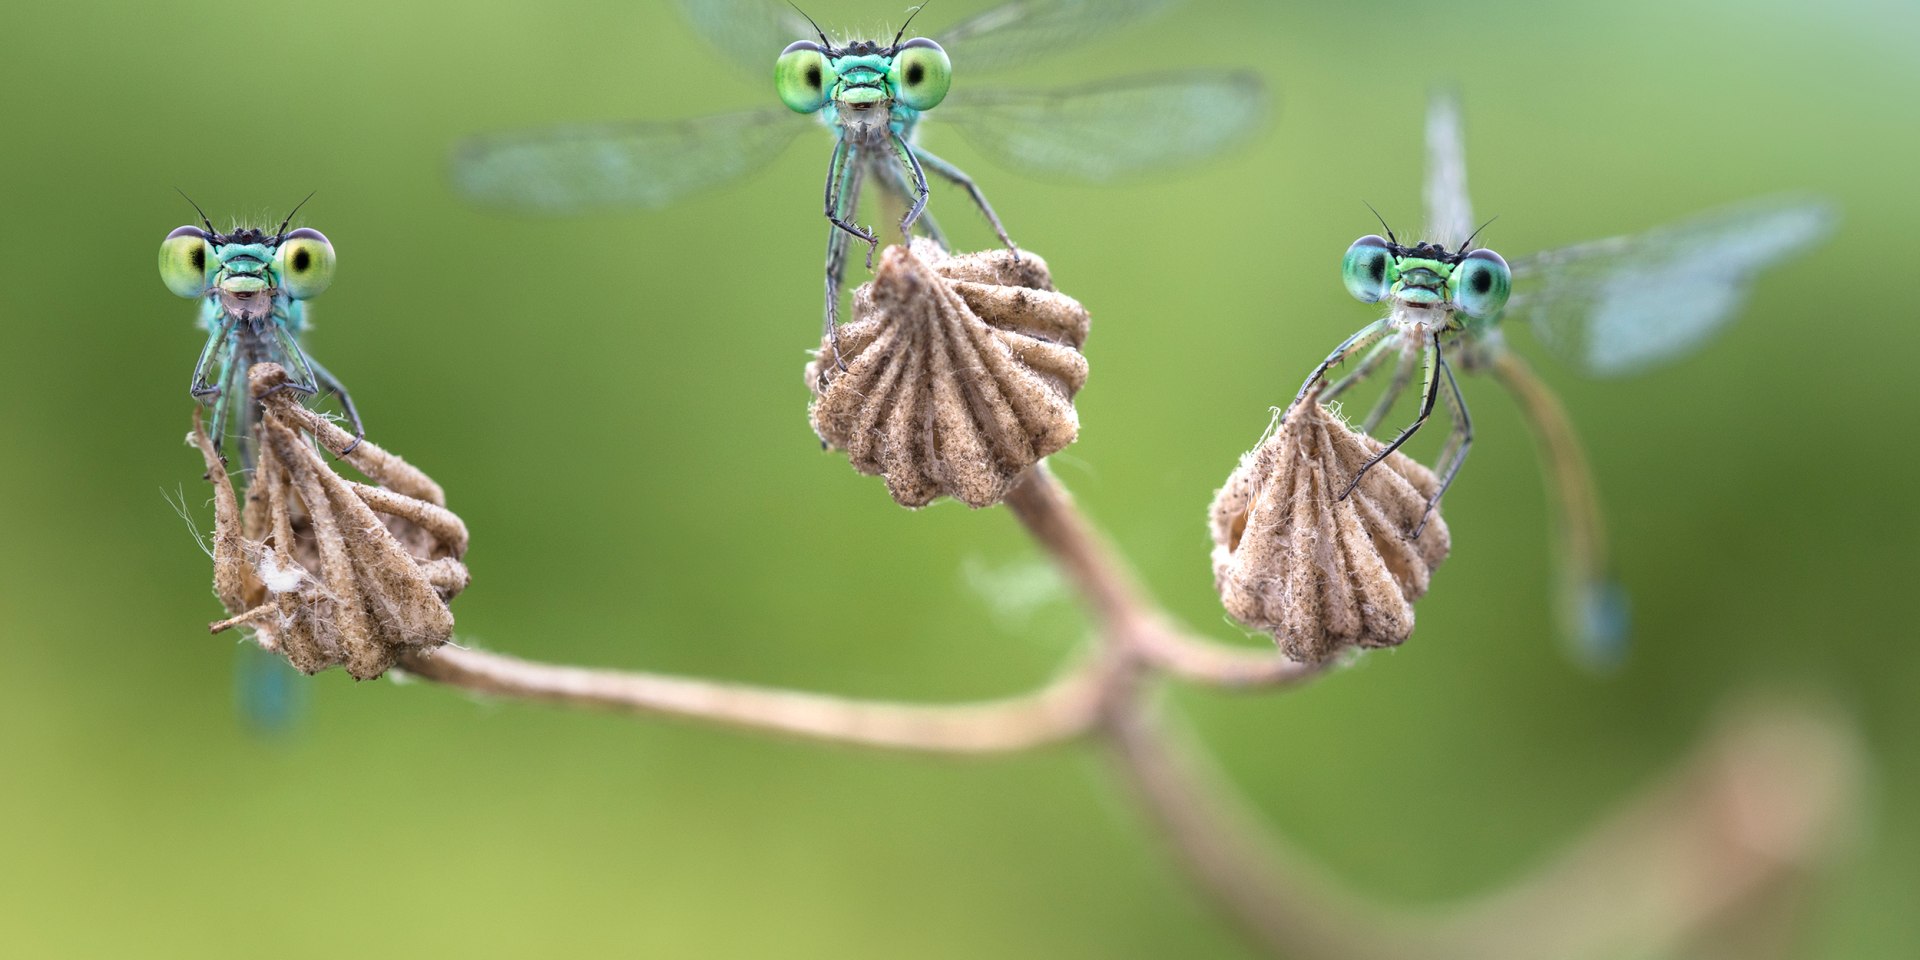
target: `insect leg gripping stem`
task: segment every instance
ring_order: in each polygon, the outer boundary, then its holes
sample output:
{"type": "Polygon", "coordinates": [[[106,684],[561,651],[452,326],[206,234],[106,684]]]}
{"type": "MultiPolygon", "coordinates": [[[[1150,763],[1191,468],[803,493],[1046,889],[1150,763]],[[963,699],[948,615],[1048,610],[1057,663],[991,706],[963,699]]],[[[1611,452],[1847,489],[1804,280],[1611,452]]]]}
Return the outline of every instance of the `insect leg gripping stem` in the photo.
{"type": "Polygon", "coordinates": [[[991,205],[972,178],[952,164],[920,147],[910,145],[909,149],[926,168],[966,190],[970,197],[982,212],[1005,247],[1018,257],[1019,247],[1011,239],[991,205]]]}
{"type": "Polygon", "coordinates": [[[1421,408],[1415,420],[1401,431],[1394,439],[1364,463],[1337,499],[1344,500],[1351,494],[1369,470],[1395,451],[1420,430],[1431,415],[1438,391],[1440,363],[1439,333],[1432,335],[1423,352],[1428,356],[1427,372],[1423,384],[1421,408]]]}

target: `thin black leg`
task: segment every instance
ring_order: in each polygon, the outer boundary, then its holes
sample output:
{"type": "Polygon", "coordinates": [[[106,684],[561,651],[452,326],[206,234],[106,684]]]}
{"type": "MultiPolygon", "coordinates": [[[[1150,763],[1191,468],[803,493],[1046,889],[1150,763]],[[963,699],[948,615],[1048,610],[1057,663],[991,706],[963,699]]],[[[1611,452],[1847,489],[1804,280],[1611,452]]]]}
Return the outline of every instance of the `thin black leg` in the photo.
{"type": "Polygon", "coordinates": [[[1367,352],[1355,367],[1344,376],[1321,391],[1319,399],[1324,403],[1335,400],[1348,389],[1367,378],[1374,372],[1390,345],[1388,342],[1377,342],[1367,352]]]}
{"type": "Polygon", "coordinates": [[[366,433],[363,422],[355,406],[349,393],[339,379],[323,366],[309,357],[308,364],[322,390],[330,392],[337,397],[354,434],[354,439],[346,448],[338,452],[338,456],[344,457],[358,448],[366,433]]]}
{"type": "Polygon", "coordinates": [[[1428,365],[1427,375],[1424,379],[1421,408],[1417,418],[1400,432],[1398,436],[1374,455],[1358,469],[1348,487],[1337,499],[1344,500],[1350,495],[1368,471],[1410,439],[1421,428],[1431,415],[1438,392],[1439,372],[1439,335],[1436,331],[1432,336],[1427,349],[1432,351],[1433,362],[1428,365]]]}
{"type": "Polygon", "coordinates": [[[1367,347],[1390,331],[1390,320],[1383,318],[1368,325],[1345,340],[1314,369],[1303,383],[1295,397],[1281,416],[1280,422],[1284,423],[1286,416],[1306,398],[1318,382],[1323,379],[1328,370],[1347,359],[1353,354],[1367,347]]]}
{"type": "Polygon", "coordinates": [[[223,393],[230,378],[232,363],[231,351],[228,346],[233,329],[232,321],[216,316],[210,323],[211,330],[196,363],[190,382],[190,395],[197,401],[212,408],[211,437],[216,453],[221,453],[224,447],[225,433],[228,411],[225,405],[231,398],[223,393]],[[209,376],[217,366],[217,382],[209,376]]]}
{"type": "Polygon", "coordinates": [[[1418,539],[1444,495],[1455,479],[1464,463],[1473,442],[1473,431],[1471,419],[1455,376],[1443,353],[1436,353],[1436,359],[1448,389],[1446,397],[1455,422],[1447,444],[1438,463],[1442,464],[1439,487],[1430,499],[1420,520],[1408,538],[1418,539]]]}
{"type": "Polygon", "coordinates": [[[1362,423],[1360,429],[1362,433],[1372,436],[1412,381],[1414,367],[1422,351],[1403,351],[1396,364],[1393,377],[1362,423]]]}
{"type": "Polygon", "coordinates": [[[971,177],[950,163],[916,145],[909,145],[909,149],[927,169],[963,188],[983,213],[1002,242],[1017,257],[1019,250],[1008,234],[992,207],[971,177]]]}
{"type": "MultiPolygon", "coordinates": [[[[827,198],[827,212],[831,222],[825,280],[825,307],[823,315],[823,337],[827,342],[836,369],[844,371],[847,367],[839,351],[837,332],[839,308],[849,245],[855,237],[869,241],[868,267],[872,267],[872,234],[845,228],[857,209],[865,174],[865,164],[853,149],[842,144],[836,147],[834,165],[830,173],[827,198]]],[[[823,370],[821,381],[823,386],[826,378],[823,370]]]]}
{"type": "MultiPolygon", "coordinates": [[[[215,451],[223,456],[228,423],[235,405],[244,401],[237,398],[245,390],[236,388],[236,382],[244,376],[238,372],[244,367],[230,354],[220,359],[217,383],[204,383],[194,391],[196,396],[211,406],[213,411],[211,429],[215,451]]],[[[252,464],[249,450],[243,438],[241,449],[243,468],[250,469],[252,464]]]]}
{"type": "Polygon", "coordinates": [[[856,225],[852,219],[857,211],[860,173],[865,160],[843,139],[837,142],[833,152],[825,190],[824,205],[825,215],[836,228],[845,231],[869,245],[867,265],[871,270],[878,240],[875,234],[856,225]]]}
{"type": "Polygon", "coordinates": [[[903,238],[910,239],[912,227],[925,211],[930,193],[929,186],[923,169],[912,148],[899,134],[895,133],[891,138],[894,151],[912,175],[912,195],[909,208],[900,222],[900,228],[903,238]]]}
{"type": "MultiPolygon", "coordinates": [[[[910,206],[913,200],[913,188],[902,175],[899,167],[890,165],[881,165],[875,169],[887,188],[892,190],[905,203],[910,206]]],[[[943,249],[951,249],[943,231],[930,211],[923,211],[914,225],[927,237],[943,249]]]]}

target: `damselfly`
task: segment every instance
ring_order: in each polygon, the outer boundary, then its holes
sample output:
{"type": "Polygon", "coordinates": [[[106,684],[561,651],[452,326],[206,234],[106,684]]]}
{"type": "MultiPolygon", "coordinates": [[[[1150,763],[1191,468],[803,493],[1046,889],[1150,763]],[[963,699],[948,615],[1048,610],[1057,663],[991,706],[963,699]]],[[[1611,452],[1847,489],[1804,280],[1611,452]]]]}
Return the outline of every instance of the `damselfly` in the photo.
{"type": "Polygon", "coordinates": [[[1589,375],[1608,377],[1632,373],[1697,348],[1737,314],[1756,275],[1824,239],[1834,219],[1827,205],[1802,199],[1774,199],[1727,208],[1651,231],[1549,251],[1509,264],[1492,249],[1476,248],[1458,106],[1450,97],[1436,96],[1428,109],[1425,201],[1429,234],[1420,243],[1404,244],[1392,231],[1355,240],[1345,255],[1341,272],[1348,291],[1362,302],[1387,304],[1388,314],[1349,337],[1311,373],[1293,402],[1330,401],[1391,361],[1393,377],[1360,426],[1372,434],[1424,364],[1418,415],[1355,473],[1342,498],[1367,470],[1409,439],[1428,420],[1438,400],[1451,414],[1452,428],[1434,465],[1442,483],[1428,505],[1429,513],[1460,470],[1473,440],[1472,425],[1453,369],[1490,373],[1513,393],[1538,435],[1560,513],[1560,615],[1565,633],[1590,660],[1616,657],[1627,628],[1624,596],[1611,579],[1599,507],[1584,457],[1558,400],[1504,343],[1500,325],[1507,319],[1524,320],[1553,349],[1589,375]],[[1322,386],[1329,369],[1358,357],[1350,373],[1322,386]]]}
{"type": "Polygon", "coordinates": [[[822,208],[831,225],[826,268],[825,332],[833,336],[849,247],[855,241],[868,244],[868,266],[880,237],[858,223],[859,194],[865,181],[904,203],[901,234],[917,230],[945,245],[943,231],[926,212],[930,174],[965,191],[1009,249],[1014,243],[972,177],[917,143],[922,116],[937,107],[983,154],[1016,169],[1102,181],[1212,155],[1256,133],[1265,112],[1264,85],[1244,71],[1201,70],[1125,78],[1072,89],[1033,93],[951,91],[956,68],[963,74],[1047,56],[1171,5],[1174,0],[1014,0],[963,21],[931,39],[906,34],[920,7],[890,39],[831,40],[811,19],[767,0],[682,0],[681,7],[698,32],[754,71],[772,68],[781,107],[688,120],[569,127],[475,138],[458,147],[452,166],[456,188],[477,203],[524,212],[562,215],[609,206],[660,207],[696,190],[740,177],[768,162],[806,125],[799,117],[817,117],[834,136],[822,208]]]}
{"type": "Polygon", "coordinates": [[[230,417],[239,416],[243,465],[251,466],[257,408],[247,396],[246,375],[252,364],[270,361],[283,365],[292,380],[288,388],[311,395],[325,390],[337,396],[356,438],[364,436],[363,425],[347,391],[327,369],[307,356],[298,341],[307,324],[307,302],[322,293],[332,282],[335,266],[334,248],[322,233],[310,228],[288,229],[299,206],[273,231],[245,226],[221,234],[196,205],[203,226],[183,225],[166,236],[159,251],[159,271],[167,288],[180,297],[201,301],[199,322],[208,335],[191,377],[190,395],[213,408],[211,434],[216,446],[224,442],[230,417]]]}
{"type": "MultiPolygon", "coordinates": [[[[333,246],[323,234],[311,228],[288,229],[303,200],[274,231],[240,226],[222,234],[195,204],[202,226],[180,226],[163,239],[157,264],[164,284],[177,296],[201,301],[199,321],[208,336],[192,375],[190,395],[213,408],[211,436],[216,446],[224,443],[230,421],[238,419],[242,468],[253,465],[258,407],[247,394],[246,373],[254,363],[279,362],[292,378],[291,388],[311,395],[326,389],[337,396],[357,439],[365,430],[347,391],[330,372],[307,356],[298,341],[307,324],[306,302],[324,292],[332,281],[336,260],[333,246]]],[[[242,716],[256,733],[284,732],[297,710],[298,688],[288,682],[290,669],[283,658],[242,642],[236,672],[236,699],[242,716]]]]}

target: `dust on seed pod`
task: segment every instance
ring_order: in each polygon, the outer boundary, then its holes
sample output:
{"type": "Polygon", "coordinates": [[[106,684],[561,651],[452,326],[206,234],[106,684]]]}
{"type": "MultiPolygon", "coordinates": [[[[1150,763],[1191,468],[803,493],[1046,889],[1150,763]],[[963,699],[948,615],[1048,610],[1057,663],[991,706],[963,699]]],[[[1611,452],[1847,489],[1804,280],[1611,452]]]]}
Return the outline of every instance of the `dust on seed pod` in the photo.
{"type": "Polygon", "coordinates": [[[215,494],[215,590],[230,618],[210,625],[214,634],[237,627],[250,630],[255,641],[309,675],[337,665],[361,680],[380,676],[406,654],[430,651],[451,639],[454,621],[447,602],[468,585],[466,526],[446,506],[442,489],[422,472],[373,443],[358,442],[332,422],[302,406],[292,392],[274,389],[288,380],[278,364],[258,364],[249,373],[249,390],[261,408],[258,458],[242,510],[224,463],[196,416],[191,442],[201,451],[215,494]],[[360,483],[338,475],[316,447],[338,452],[374,484],[360,483]]]}
{"type": "Polygon", "coordinates": [[[1029,252],[992,251],[952,256],[928,240],[916,240],[911,246],[886,249],[872,282],[855,291],[854,319],[838,329],[838,364],[832,343],[825,343],[805,373],[815,397],[810,413],[814,430],[828,447],[845,451],[858,472],[882,476],[892,497],[903,506],[921,507],[944,495],[978,508],[997,503],[1025,470],[1073,442],[1080,428],[1073,400],[1089,371],[1080,349],[1088,333],[1089,315],[1079,303],[1055,290],[1044,261],[1029,252]]]}
{"type": "Polygon", "coordinates": [[[1395,646],[1405,641],[1414,629],[1413,603],[1427,592],[1433,570],[1449,554],[1449,530],[1436,510],[1417,539],[1409,539],[1440,485],[1432,472],[1398,451],[1376,465],[1345,500],[1336,499],[1362,465],[1384,445],[1352,429],[1310,397],[1289,410],[1283,423],[1243,458],[1210,507],[1216,587],[1228,612],[1239,622],[1272,635],[1286,655],[1314,663],[1345,649],[1395,646]]]}

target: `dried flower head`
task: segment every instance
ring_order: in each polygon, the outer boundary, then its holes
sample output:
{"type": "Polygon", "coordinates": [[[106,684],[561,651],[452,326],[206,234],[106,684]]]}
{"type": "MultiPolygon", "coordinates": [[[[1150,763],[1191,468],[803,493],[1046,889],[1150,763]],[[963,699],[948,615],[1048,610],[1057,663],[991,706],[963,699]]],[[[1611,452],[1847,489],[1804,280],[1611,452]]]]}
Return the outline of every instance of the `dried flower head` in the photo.
{"type": "Polygon", "coordinates": [[[1348,646],[1375,647],[1399,645],[1414,627],[1413,602],[1426,593],[1432,570],[1449,554],[1449,531],[1436,510],[1417,539],[1409,539],[1439,486],[1434,473],[1397,451],[1371,470],[1347,499],[1335,499],[1362,465],[1384,445],[1349,428],[1312,397],[1294,406],[1281,426],[1244,457],[1211,506],[1216,585],[1227,611],[1240,622],[1273,634],[1284,652],[1298,660],[1317,662],[1348,646]]]}
{"type": "Polygon", "coordinates": [[[1030,253],[1012,254],[1002,249],[953,257],[929,241],[918,240],[911,246],[886,249],[873,281],[855,292],[855,319],[839,330],[840,369],[826,344],[806,371],[816,397],[810,412],[814,429],[828,447],[845,450],[857,471],[883,476],[894,499],[906,507],[920,507],[945,494],[977,508],[997,503],[1025,470],[1074,441],[1079,427],[1073,399],[1089,372],[1081,350],[1090,320],[1080,303],[1054,290],[1044,261],[1030,253]]]}
{"type": "Polygon", "coordinates": [[[251,629],[262,647],[283,654],[296,668],[311,674],[339,664],[359,680],[379,677],[407,652],[431,650],[450,639],[454,621],[446,602],[468,585],[468,571],[461,561],[469,542],[465,524],[446,507],[442,489],[418,469],[371,443],[360,442],[281,388],[289,379],[279,364],[262,363],[249,370],[249,389],[261,408],[258,460],[242,512],[222,459],[197,419],[190,441],[201,450],[215,493],[215,591],[231,618],[210,625],[215,634],[240,625],[251,629]],[[345,451],[344,458],[379,486],[349,481],[335,473],[314,446],[345,451]]]}

